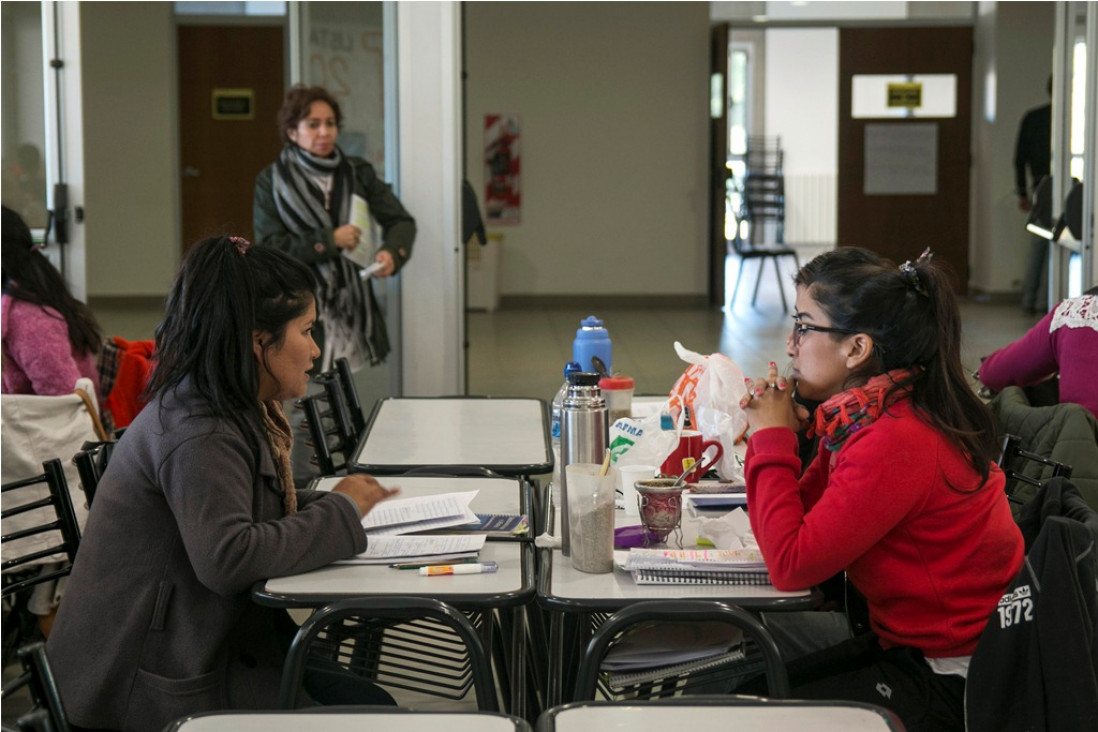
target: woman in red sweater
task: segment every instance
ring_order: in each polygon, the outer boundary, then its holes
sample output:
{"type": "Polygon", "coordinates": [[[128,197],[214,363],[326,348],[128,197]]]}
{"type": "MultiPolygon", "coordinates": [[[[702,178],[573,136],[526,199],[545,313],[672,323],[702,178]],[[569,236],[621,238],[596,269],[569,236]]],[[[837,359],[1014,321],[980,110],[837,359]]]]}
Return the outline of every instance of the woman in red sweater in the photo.
{"type": "Polygon", "coordinates": [[[997,448],[993,418],[967,384],[960,360],[960,316],[946,273],[926,255],[898,267],[866,249],[842,248],[816,257],[797,274],[794,326],[786,345],[793,367],[789,378],[780,377],[773,362],[766,378],[751,381],[742,403],[750,420],[746,475],[750,521],[775,585],[782,590],[811,587],[842,571],[867,600],[871,631],[798,658],[789,665],[794,697],[862,701],[892,708],[910,730],[963,729],[963,693],[968,661],[992,610],[1023,562],[1023,542],[1004,495],[1004,477],[991,460],[997,448]],[[821,440],[817,458],[802,471],[797,455],[797,431],[806,427],[821,440]],[[791,399],[794,394],[821,403],[812,418],[791,399]]]}

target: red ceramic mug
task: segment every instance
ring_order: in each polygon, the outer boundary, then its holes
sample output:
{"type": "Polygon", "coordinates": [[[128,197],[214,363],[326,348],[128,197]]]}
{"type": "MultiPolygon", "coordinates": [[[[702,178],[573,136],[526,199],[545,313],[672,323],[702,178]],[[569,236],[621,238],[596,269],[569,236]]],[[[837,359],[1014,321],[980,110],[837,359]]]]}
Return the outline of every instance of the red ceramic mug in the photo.
{"type": "Polygon", "coordinates": [[[692,466],[697,466],[685,477],[683,482],[700,480],[723,456],[723,449],[719,441],[708,441],[704,440],[701,432],[690,430],[682,430],[678,445],[664,461],[660,469],[662,474],[668,477],[678,478],[682,473],[692,466]],[[703,462],[703,456],[709,448],[715,448],[715,453],[707,462],[703,462]]]}

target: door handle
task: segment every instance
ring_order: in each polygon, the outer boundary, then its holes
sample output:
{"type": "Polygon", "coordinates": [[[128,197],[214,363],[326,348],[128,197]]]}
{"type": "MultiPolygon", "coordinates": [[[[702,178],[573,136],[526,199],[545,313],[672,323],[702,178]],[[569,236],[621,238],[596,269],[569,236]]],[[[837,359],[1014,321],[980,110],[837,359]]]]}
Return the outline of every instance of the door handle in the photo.
{"type": "Polygon", "coordinates": [[[185,166],[183,170],[183,177],[200,177],[200,170],[192,166],[185,166]]]}

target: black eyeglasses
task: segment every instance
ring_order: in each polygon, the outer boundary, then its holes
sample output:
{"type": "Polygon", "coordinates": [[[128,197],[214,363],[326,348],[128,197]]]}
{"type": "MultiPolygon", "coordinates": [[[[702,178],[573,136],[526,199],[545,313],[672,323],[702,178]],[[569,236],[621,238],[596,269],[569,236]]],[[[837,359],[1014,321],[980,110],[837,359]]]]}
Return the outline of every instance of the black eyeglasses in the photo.
{"type": "Polygon", "coordinates": [[[794,346],[799,346],[801,340],[804,334],[808,332],[835,333],[850,335],[860,332],[854,330],[831,327],[817,326],[797,321],[794,321],[792,332],[792,341],[794,346]]]}

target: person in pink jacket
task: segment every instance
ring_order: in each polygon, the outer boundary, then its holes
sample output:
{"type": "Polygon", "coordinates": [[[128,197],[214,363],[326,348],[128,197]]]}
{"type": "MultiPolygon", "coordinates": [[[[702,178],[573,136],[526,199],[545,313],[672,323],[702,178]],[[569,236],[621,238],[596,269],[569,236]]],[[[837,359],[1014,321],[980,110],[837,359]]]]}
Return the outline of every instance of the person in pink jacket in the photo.
{"type": "Polygon", "coordinates": [[[1095,377],[1095,364],[1098,360],[1098,287],[1089,290],[1080,297],[1063,300],[1020,339],[996,351],[981,362],[979,370],[979,380],[995,392],[1009,386],[1029,387],[1059,376],[1059,401],[1081,404],[1098,417],[1098,381],[1095,377]]]}
{"type": "Polygon", "coordinates": [[[37,248],[25,223],[12,209],[2,207],[2,348],[2,393],[54,396],[71,393],[78,378],[87,377],[98,387],[96,360],[102,341],[101,330],[90,310],[71,295],[62,276],[37,248]]]}
{"type": "Polygon", "coordinates": [[[865,249],[841,248],[816,257],[796,274],[796,310],[787,348],[793,366],[787,378],[772,364],[767,377],[750,380],[743,402],[750,424],[746,469],[748,511],[752,527],[775,587],[786,590],[810,588],[840,573],[866,598],[870,631],[858,636],[816,637],[817,646],[788,664],[794,698],[841,699],[875,704],[894,710],[909,730],[963,729],[964,690],[968,661],[997,602],[1023,563],[1024,545],[1004,492],[1004,476],[992,460],[998,448],[991,414],[970,388],[960,361],[960,315],[947,275],[927,254],[898,266],[865,249]],[[802,472],[796,432],[806,428],[821,441],[816,458],[802,472]],[[812,418],[792,400],[793,394],[820,403],[812,418]]]}

